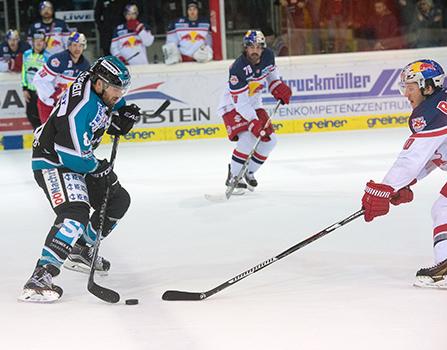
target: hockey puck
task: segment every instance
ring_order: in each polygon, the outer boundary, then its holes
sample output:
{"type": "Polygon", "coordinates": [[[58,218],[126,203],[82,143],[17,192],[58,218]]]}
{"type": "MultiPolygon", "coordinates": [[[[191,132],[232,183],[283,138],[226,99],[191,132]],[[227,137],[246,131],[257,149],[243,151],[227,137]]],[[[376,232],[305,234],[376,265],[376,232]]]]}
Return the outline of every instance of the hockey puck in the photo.
{"type": "Polygon", "coordinates": [[[126,305],[137,305],[139,302],[139,300],[137,299],[126,299],[125,302],[126,305]]]}

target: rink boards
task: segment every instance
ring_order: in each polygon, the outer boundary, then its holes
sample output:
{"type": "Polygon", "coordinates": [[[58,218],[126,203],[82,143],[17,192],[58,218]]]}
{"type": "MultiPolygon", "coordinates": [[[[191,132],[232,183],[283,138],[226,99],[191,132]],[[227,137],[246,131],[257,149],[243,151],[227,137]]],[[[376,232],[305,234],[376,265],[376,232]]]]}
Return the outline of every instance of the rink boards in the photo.
{"type": "MultiPolygon", "coordinates": [[[[443,67],[447,67],[447,48],[407,50],[277,58],[277,66],[281,77],[291,87],[293,95],[290,105],[280,107],[273,119],[277,134],[406,127],[411,108],[406,100],[398,92],[397,84],[401,68],[413,60],[424,58],[436,59],[443,67]]],[[[122,139],[127,142],[172,141],[226,137],[226,131],[216,110],[228,77],[228,68],[232,61],[221,61],[204,64],[188,63],[171,66],[161,64],[131,67],[132,87],[125,99],[142,107],[142,117],[133,130],[122,139]],[[155,117],[151,115],[165,99],[171,100],[171,105],[161,116],[155,117]]],[[[30,148],[33,140],[30,126],[25,117],[25,106],[20,86],[19,75],[3,73],[0,77],[0,149],[30,148]]],[[[264,104],[268,112],[272,111],[276,102],[267,90],[259,86],[262,91],[264,104]]],[[[104,142],[110,142],[106,136],[104,142]]]]}

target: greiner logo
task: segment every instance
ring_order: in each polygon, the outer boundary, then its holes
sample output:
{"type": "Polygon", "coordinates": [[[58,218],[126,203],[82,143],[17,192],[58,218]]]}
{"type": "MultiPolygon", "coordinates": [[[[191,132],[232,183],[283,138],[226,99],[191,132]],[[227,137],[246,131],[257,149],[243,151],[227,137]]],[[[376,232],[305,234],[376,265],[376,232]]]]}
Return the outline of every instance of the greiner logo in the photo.
{"type": "Polygon", "coordinates": [[[144,140],[149,139],[156,134],[155,133],[154,131],[132,131],[125,135],[124,134],[124,139],[127,140],[144,140]]]}
{"type": "Polygon", "coordinates": [[[204,128],[194,127],[196,128],[183,129],[179,129],[175,131],[175,134],[177,139],[181,139],[188,135],[192,137],[205,135],[208,136],[214,135],[221,129],[218,127],[211,128],[213,127],[204,128]]]}
{"type": "Polygon", "coordinates": [[[319,129],[332,128],[338,128],[342,127],[349,122],[346,120],[337,120],[339,119],[331,120],[327,120],[325,119],[320,121],[314,122],[305,122],[304,125],[304,130],[307,131],[311,131],[314,127],[319,129]]]}
{"type": "Polygon", "coordinates": [[[370,118],[367,120],[367,124],[369,128],[373,128],[377,126],[386,125],[400,125],[407,124],[408,122],[409,117],[407,116],[400,116],[396,117],[386,116],[388,117],[374,118],[370,118]]]}

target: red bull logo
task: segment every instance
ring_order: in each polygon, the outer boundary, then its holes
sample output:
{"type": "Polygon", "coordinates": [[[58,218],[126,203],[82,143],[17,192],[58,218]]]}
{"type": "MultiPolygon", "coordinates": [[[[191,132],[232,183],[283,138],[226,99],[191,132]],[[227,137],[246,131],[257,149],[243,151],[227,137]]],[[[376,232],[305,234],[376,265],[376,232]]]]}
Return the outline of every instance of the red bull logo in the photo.
{"type": "Polygon", "coordinates": [[[264,87],[265,86],[261,83],[252,81],[253,82],[249,82],[248,86],[249,90],[248,93],[249,96],[253,96],[261,92],[264,87]]]}
{"type": "Polygon", "coordinates": [[[419,69],[420,67],[420,71],[431,70],[435,70],[435,68],[433,64],[431,63],[423,62],[422,64],[421,62],[419,69]]]}
{"type": "Polygon", "coordinates": [[[53,48],[57,47],[62,46],[62,42],[58,40],[53,38],[49,38],[48,42],[47,43],[47,48],[53,48]]]}
{"type": "Polygon", "coordinates": [[[133,36],[130,37],[129,37],[122,43],[122,47],[127,47],[129,48],[137,46],[142,45],[142,41],[133,36]]]}
{"type": "Polygon", "coordinates": [[[184,40],[189,41],[193,43],[199,41],[206,41],[206,40],[205,36],[204,36],[198,32],[195,31],[191,31],[186,34],[181,36],[181,40],[184,40]]]}

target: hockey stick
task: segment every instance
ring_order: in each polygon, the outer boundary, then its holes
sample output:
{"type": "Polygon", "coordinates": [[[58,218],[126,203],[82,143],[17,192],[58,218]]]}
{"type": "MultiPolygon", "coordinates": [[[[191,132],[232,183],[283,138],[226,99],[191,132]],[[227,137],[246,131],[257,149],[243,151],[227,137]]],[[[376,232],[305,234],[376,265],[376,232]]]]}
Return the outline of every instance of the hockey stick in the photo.
{"type": "Polygon", "coordinates": [[[166,291],[162,296],[163,300],[171,301],[178,300],[203,300],[215,294],[236,283],[254,273],[255,273],[281,259],[313,242],[342,226],[363,215],[364,211],[363,208],[342,220],[330,226],[284,251],[276,256],[265,261],[247,270],[227,281],[212,289],[205,292],[193,292],[170,290],[166,291]]]}
{"type": "MultiPolygon", "coordinates": [[[[218,202],[222,202],[228,200],[232,195],[240,181],[244,177],[249,165],[249,163],[255,152],[258,146],[261,141],[262,136],[259,136],[256,141],[251,151],[248,155],[246,160],[244,161],[243,165],[236,178],[232,185],[227,188],[224,195],[219,195],[205,194],[205,198],[211,201],[218,202]]],[[[279,100],[272,113],[269,117],[264,127],[265,128],[271,123],[271,119],[276,113],[281,103],[279,100]]]]}
{"type": "Polygon", "coordinates": [[[169,100],[165,100],[162,104],[154,113],[150,115],[151,118],[159,116],[162,112],[164,112],[166,108],[170,105],[171,101],[169,100]]]}
{"type": "MultiPolygon", "coordinates": [[[[97,233],[97,237],[94,245],[94,249],[88,283],[87,287],[88,291],[100,299],[107,302],[112,303],[116,303],[120,301],[120,296],[117,292],[99,285],[94,281],[95,265],[103,232],[103,229],[106,215],[106,211],[111,189],[112,185],[107,177],[106,181],[107,181],[106,189],[103,202],[100,207],[99,220],[99,227],[97,233]]],[[[110,160],[110,163],[113,169],[114,162],[116,157],[117,149],[120,137],[119,135],[114,137],[110,160]]]]}

